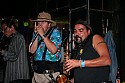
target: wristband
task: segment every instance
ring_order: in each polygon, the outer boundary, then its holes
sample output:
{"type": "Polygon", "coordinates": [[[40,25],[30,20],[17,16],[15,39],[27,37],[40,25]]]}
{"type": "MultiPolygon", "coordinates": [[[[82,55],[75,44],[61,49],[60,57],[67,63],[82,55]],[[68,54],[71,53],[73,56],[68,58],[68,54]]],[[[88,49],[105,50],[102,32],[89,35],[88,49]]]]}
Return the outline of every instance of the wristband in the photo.
{"type": "Polygon", "coordinates": [[[45,33],[43,36],[44,37],[46,37],[45,33]]]}
{"type": "Polygon", "coordinates": [[[85,61],[83,59],[81,62],[81,67],[85,67],[85,61]]]}

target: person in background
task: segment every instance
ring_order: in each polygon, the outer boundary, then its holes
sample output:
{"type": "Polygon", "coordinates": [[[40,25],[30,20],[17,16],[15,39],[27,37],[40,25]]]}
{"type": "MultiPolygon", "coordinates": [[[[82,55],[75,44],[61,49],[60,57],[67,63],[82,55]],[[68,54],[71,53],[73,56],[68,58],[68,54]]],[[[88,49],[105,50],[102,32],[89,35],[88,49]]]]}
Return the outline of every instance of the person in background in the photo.
{"type": "Polygon", "coordinates": [[[52,83],[56,82],[56,78],[60,73],[60,63],[62,55],[61,54],[61,50],[60,52],[61,47],[62,39],[60,31],[56,28],[56,22],[51,19],[51,15],[47,12],[40,12],[37,19],[32,21],[35,23],[34,28],[33,37],[31,42],[29,46],[29,52],[33,54],[34,56],[33,66],[34,70],[34,74],[32,79],[32,83],[52,83]]]}
{"type": "Polygon", "coordinates": [[[86,22],[80,19],[75,23],[74,30],[74,34],[76,41],[76,42],[75,46],[77,50],[75,54],[73,59],[71,59],[67,60],[65,64],[66,70],[67,71],[71,71],[69,70],[74,69],[74,83],[99,83],[108,82],[109,76],[109,67],[111,64],[111,60],[110,58],[108,49],[106,44],[104,40],[100,35],[96,34],[92,34],[92,31],[90,25],[86,22]]]}
{"type": "Polygon", "coordinates": [[[1,50],[1,56],[3,56],[3,60],[6,61],[6,68],[5,72],[4,83],[25,83],[25,81],[29,79],[29,69],[28,60],[26,47],[25,42],[24,36],[17,31],[18,27],[18,20],[16,19],[12,16],[12,18],[8,18],[4,19],[1,23],[1,27],[2,31],[6,37],[7,37],[11,40],[10,41],[8,44],[8,48],[5,50],[1,50]]]}

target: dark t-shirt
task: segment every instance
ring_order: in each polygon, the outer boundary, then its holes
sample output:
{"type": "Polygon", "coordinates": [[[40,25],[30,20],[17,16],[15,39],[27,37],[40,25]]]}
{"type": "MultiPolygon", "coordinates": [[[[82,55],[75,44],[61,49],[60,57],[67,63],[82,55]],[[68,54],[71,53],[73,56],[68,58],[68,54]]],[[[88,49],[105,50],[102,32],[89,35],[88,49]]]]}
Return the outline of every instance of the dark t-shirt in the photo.
{"type": "MultiPolygon", "coordinates": [[[[109,75],[109,66],[105,66],[101,67],[85,67],[81,68],[79,67],[74,69],[74,75],[75,83],[99,83],[104,81],[108,81],[109,75]]],[[[93,47],[92,44],[92,37],[89,37],[88,41],[87,39],[85,43],[85,44],[78,48],[77,50],[77,54],[75,58],[83,60],[90,60],[96,58],[100,57],[99,56],[99,55],[93,47]],[[80,50],[83,49],[83,53],[81,54],[80,55],[80,50]]]]}

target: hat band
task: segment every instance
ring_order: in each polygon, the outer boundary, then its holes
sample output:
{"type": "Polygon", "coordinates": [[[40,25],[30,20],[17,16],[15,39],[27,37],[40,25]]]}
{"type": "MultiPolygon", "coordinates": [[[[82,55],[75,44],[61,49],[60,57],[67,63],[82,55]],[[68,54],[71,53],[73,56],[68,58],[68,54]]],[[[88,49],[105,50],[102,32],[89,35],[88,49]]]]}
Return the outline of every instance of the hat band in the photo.
{"type": "Polygon", "coordinates": [[[50,20],[52,19],[42,18],[36,18],[39,19],[43,19],[50,20]]]}

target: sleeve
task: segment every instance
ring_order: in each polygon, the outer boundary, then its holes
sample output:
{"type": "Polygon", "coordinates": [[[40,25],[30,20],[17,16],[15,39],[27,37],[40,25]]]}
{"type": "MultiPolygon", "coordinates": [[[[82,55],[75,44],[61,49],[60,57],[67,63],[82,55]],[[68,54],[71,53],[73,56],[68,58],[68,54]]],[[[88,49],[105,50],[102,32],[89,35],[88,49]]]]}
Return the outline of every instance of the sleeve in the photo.
{"type": "Polygon", "coordinates": [[[17,36],[13,39],[12,40],[9,45],[9,49],[8,50],[4,52],[4,60],[6,61],[10,60],[8,61],[16,61],[18,58],[20,54],[20,52],[23,56],[25,52],[26,54],[25,50],[26,52],[25,40],[23,36],[18,36],[20,35],[17,36]]]}
{"type": "Polygon", "coordinates": [[[52,42],[54,42],[57,48],[57,49],[61,49],[62,37],[61,32],[59,30],[55,30],[53,35],[52,36],[52,42]]]}

